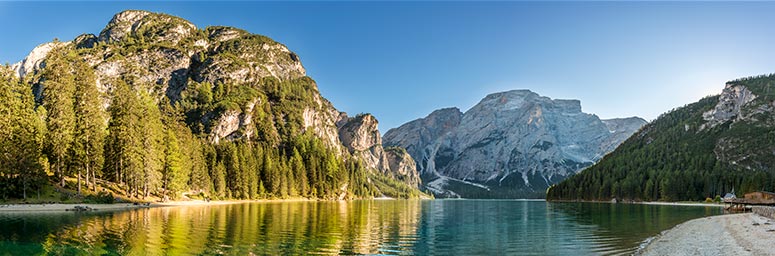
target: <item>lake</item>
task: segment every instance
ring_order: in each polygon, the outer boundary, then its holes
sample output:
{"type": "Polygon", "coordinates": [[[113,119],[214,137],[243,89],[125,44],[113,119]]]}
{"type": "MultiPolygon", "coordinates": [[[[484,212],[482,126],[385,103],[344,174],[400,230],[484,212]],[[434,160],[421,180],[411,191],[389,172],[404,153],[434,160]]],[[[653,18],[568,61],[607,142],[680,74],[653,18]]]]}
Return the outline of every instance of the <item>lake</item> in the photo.
{"type": "Polygon", "coordinates": [[[630,254],[645,239],[684,221],[704,216],[722,214],[722,208],[711,207],[592,203],[554,203],[542,201],[512,200],[366,200],[343,202],[269,202],[203,206],[188,206],[141,209],[120,212],[0,213],[0,255],[34,255],[44,253],[59,255],[206,255],[216,254],[239,255],[335,254],[440,255],[571,255],[630,254]]]}

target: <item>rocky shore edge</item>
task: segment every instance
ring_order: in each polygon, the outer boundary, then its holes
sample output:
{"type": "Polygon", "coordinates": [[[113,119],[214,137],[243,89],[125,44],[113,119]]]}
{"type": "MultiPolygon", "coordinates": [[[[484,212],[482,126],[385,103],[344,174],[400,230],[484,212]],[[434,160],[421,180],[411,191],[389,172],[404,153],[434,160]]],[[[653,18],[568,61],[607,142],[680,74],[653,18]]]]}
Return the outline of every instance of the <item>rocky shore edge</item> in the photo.
{"type": "Polygon", "coordinates": [[[775,255],[775,247],[771,246],[775,238],[775,220],[753,213],[740,213],[706,217],[690,220],[649,239],[645,240],[638,250],[634,255],[775,255]]]}

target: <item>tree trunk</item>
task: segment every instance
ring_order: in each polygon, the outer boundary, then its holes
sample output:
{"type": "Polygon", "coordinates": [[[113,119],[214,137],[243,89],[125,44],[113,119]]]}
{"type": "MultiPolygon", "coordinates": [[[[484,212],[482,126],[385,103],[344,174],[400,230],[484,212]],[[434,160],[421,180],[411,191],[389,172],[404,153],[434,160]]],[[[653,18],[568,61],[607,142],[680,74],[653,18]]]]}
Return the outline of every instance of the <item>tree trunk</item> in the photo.
{"type": "Polygon", "coordinates": [[[64,188],[66,184],[65,183],[65,178],[61,170],[61,163],[57,163],[57,172],[60,178],[60,182],[61,186],[62,187],[64,188]]]}
{"type": "Polygon", "coordinates": [[[89,188],[90,182],[90,175],[89,166],[87,162],[85,174],[85,178],[84,182],[86,186],[86,190],[90,189],[89,188]]]}
{"type": "Polygon", "coordinates": [[[26,198],[27,200],[26,196],[27,182],[27,178],[25,174],[23,177],[23,197],[26,202],[26,198]]]}
{"type": "Polygon", "coordinates": [[[115,181],[114,179],[115,182],[120,184],[119,168],[118,164],[116,167],[115,165],[115,175],[114,177],[115,181]]]}
{"type": "Polygon", "coordinates": [[[81,195],[81,171],[79,168],[77,175],[77,191],[78,195],[81,195]]]}
{"type": "Polygon", "coordinates": [[[92,170],[92,188],[95,193],[97,191],[96,186],[96,171],[94,170],[92,170]]]}

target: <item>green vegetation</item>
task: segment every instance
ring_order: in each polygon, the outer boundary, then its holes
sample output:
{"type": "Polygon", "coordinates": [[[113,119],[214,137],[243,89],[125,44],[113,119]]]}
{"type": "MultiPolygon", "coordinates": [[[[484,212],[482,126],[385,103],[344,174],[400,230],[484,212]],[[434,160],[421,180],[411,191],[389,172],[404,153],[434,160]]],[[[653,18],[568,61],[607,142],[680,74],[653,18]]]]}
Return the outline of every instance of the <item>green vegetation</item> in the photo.
{"type": "Polygon", "coordinates": [[[0,185],[0,200],[41,200],[59,196],[64,201],[110,202],[106,190],[125,201],[180,199],[190,195],[197,198],[230,199],[301,198],[339,199],[368,198],[385,195],[393,197],[418,197],[419,192],[387,175],[365,169],[358,159],[327,144],[303,126],[304,109],[325,111],[329,104],[320,96],[315,83],[311,78],[298,74],[280,79],[267,74],[266,61],[298,61],[297,57],[269,38],[229,27],[213,27],[202,30],[190,29],[186,20],[162,14],[144,16],[138,27],[118,40],[100,41],[90,48],[78,48],[73,44],[63,44],[49,53],[41,70],[19,81],[9,67],[0,67],[0,185]],[[172,82],[167,78],[149,82],[148,77],[173,65],[174,60],[185,53],[192,54],[190,72],[172,73],[179,95],[168,96],[172,82]],[[229,115],[252,118],[230,134],[214,135],[214,129],[223,124],[222,118],[229,115]],[[119,70],[116,76],[96,77],[94,60],[112,63],[119,70]],[[207,52],[195,44],[203,39],[213,46],[207,52]],[[230,75],[248,70],[245,79],[235,79],[230,75]],[[35,90],[43,92],[36,104],[33,95],[35,90]],[[34,191],[37,198],[28,198],[34,191]],[[98,90],[100,83],[105,92],[98,90]]]}
{"type": "Polygon", "coordinates": [[[44,143],[45,125],[42,119],[46,117],[45,110],[40,106],[36,112],[33,96],[28,86],[16,79],[9,68],[0,68],[0,185],[0,198],[27,198],[28,193],[34,191],[39,192],[45,182],[45,172],[48,164],[42,153],[44,143]]]}
{"type": "MultiPolygon", "coordinates": [[[[775,190],[775,158],[772,153],[775,149],[775,124],[770,110],[738,121],[721,124],[711,128],[700,129],[701,125],[706,123],[701,114],[717,106],[719,96],[713,96],[674,110],[662,115],[626,141],[595,165],[552,187],[547,192],[547,198],[558,200],[608,200],[612,198],[653,201],[698,201],[723,195],[734,188],[739,194],[759,190],[775,190]]],[[[769,75],[736,80],[729,83],[744,86],[759,96],[743,108],[743,116],[759,108],[766,109],[775,99],[775,76],[769,75]]]]}

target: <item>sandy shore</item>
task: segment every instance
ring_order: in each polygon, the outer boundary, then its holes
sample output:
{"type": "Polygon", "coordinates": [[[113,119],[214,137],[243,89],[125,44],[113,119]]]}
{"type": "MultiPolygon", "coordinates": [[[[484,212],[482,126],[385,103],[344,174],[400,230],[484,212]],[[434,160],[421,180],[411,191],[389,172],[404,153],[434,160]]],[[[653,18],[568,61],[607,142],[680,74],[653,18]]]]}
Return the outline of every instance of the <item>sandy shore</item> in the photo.
{"type": "Polygon", "coordinates": [[[0,205],[0,212],[26,212],[49,211],[66,211],[74,209],[75,206],[83,206],[100,211],[123,210],[133,209],[147,207],[149,206],[136,205],[129,203],[120,203],[118,204],[18,204],[0,205]]]}
{"type": "Polygon", "coordinates": [[[87,207],[99,211],[129,210],[132,209],[156,207],[198,206],[221,205],[248,203],[262,202],[262,203],[285,202],[293,202],[312,201],[309,199],[276,199],[274,200],[236,200],[214,201],[205,202],[200,200],[178,201],[172,201],[160,203],[141,204],[137,205],[130,203],[104,204],[10,204],[0,205],[0,212],[47,212],[66,211],[74,209],[76,206],[87,207]]]}
{"type": "Polygon", "coordinates": [[[707,217],[688,221],[664,232],[648,243],[639,253],[643,255],[775,255],[775,221],[752,213],[735,214],[707,217]]]}

